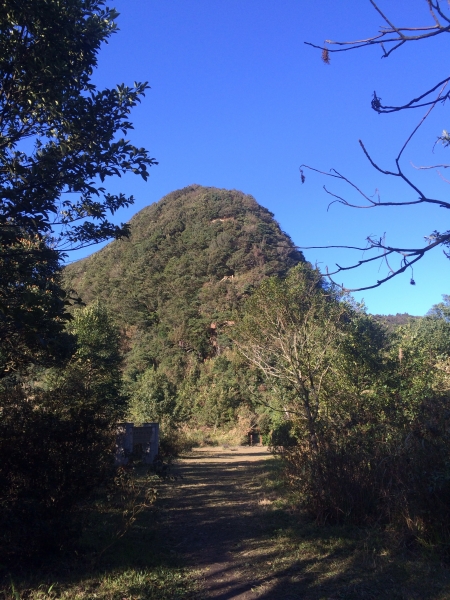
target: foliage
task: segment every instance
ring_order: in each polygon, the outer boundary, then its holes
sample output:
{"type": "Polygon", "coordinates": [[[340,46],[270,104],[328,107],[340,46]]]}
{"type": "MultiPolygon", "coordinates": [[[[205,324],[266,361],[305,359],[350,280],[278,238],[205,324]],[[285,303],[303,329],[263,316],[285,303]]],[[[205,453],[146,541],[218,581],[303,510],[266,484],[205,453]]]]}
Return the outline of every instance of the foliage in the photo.
{"type": "Polygon", "coordinates": [[[378,322],[382,324],[390,333],[394,332],[398,326],[407,324],[411,321],[419,319],[421,317],[414,316],[407,313],[402,314],[398,313],[394,315],[373,315],[374,319],[378,322]]]}
{"type": "Polygon", "coordinates": [[[170,429],[174,427],[178,420],[176,401],[176,388],[164,373],[159,372],[152,368],[150,368],[143,373],[138,379],[133,388],[129,407],[128,418],[136,424],[141,425],[145,422],[159,422],[163,429],[168,428],[170,429]]]}
{"type": "Polygon", "coordinates": [[[443,295],[443,301],[433,306],[427,314],[427,316],[437,318],[435,319],[440,319],[447,322],[450,318],[450,295],[443,295]]]}
{"type": "Polygon", "coordinates": [[[254,373],[249,372],[245,364],[234,349],[226,349],[216,358],[207,360],[188,375],[179,387],[178,396],[178,404],[183,408],[191,426],[201,427],[226,428],[237,422],[239,413],[246,406],[252,405],[253,399],[250,394],[254,373]]]}
{"type": "Polygon", "coordinates": [[[335,287],[325,283],[319,272],[303,261],[266,212],[242,194],[192,186],[175,193],[138,214],[131,224],[131,239],[112,244],[90,258],[67,268],[64,279],[89,301],[100,297],[122,327],[121,348],[128,355],[124,386],[130,396],[129,419],[139,422],[158,419],[164,424],[166,448],[182,448],[194,429],[204,442],[218,440],[256,424],[283,459],[287,477],[307,511],[323,522],[389,523],[427,543],[446,542],[450,539],[448,468],[448,426],[450,379],[450,342],[445,301],[423,319],[399,318],[402,323],[388,330],[381,321],[365,315],[364,309],[335,287]],[[262,252],[256,262],[248,262],[248,255],[256,256],[255,239],[262,252]]]}
{"type": "Polygon", "coordinates": [[[61,276],[57,253],[36,237],[31,238],[24,236],[10,245],[7,253],[3,252],[0,245],[0,270],[2,274],[0,280],[0,378],[17,374],[23,369],[32,365],[49,366],[57,364],[70,356],[71,346],[67,337],[63,334],[64,324],[67,318],[65,293],[61,286],[61,276]]]}
{"type": "Polygon", "coordinates": [[[241,353],[263,373],[273,392],[270,401],[273,448],[283,457],[288,481],[297,491],[303,505],[319,522],[390,523],[426,542],[447,544],[450,537],[450,462],[449,416],[450,412],[450,326],[441,305],[431,311],[432,316],[413,321],[388,335],[384,327],[335,291],[323,284],[319,273],[302,264],[291,270],[285,280],[267,279],[245,304],[241,320],[235,330],[236,342],[241,353]],[[272,417],[274,412],[282,416],[277,420],[272,417]]]}
{"type": "Polygon", "coordinates": [[[115,89],[98,90],[91,80],[100,46],[115,32],[117,11],[105,7],[103,0],[9,0],[0,7],[0,185],[1,192],[0,211],[0,377],[17,372],[31,364],[51,365],[68,356],[60,335],[67,316],[66,309],[69,299],[60,284],[59,264],[64,250],[73,249],[129,234],[127,225],[116,226],[108,220],[108,215],[133,202],[133,198],[109,193],[102,184],[111,176],[132,172],[148,178],[148,167],[155,163],[144,149],[135,147],[123,138],[132,127],[129,118],[130,111],[140,100],[148,86],[137,82],[132,88],[121,84],[115,89]]]}
{"type": "Polygon", "coordinates": [[[252,566],[252,579],[263,582],[270,581],[270,598],[343,598],[350,600],[358,600],[362,598],[424,598],[437,600],[448,597],[450,587],[449,567],[441,552],[433,552],[429,546],[421,549],[413,546],[409,537],[406,545],[394,528],[375,523],[370,527],[353,526],[349,524],[319,526],[294,510],[297,494],[285,486],[282,475],[282,465],[278,459],[265,462],[266,477],[263,501],[259,502],[262,515],[261,529],[265,534],[245,558],[252,566]],[[287,572],[296,574],[291,577],[284,576],[287,572]]]}
{"type": "Polygon", "coordinates": [[[290,271],[286,279],[271,278],[264,281],[256,292],[246,302],[242,319],[234,333],[236,343],[241,353],[262,371],[268,379],[278,383],[283,391],[282,408],[287,416],[295,416],[306,425],[305,433],[312,452],[317,448],[317,423],[321,415],[327,408],[332,397],[328,382],[332,377],[332,371],[337,349],[341,342],[343,328],[347,317],[346,303],[339,301],[339,294],[332,288],[328,288],[323,284],[320,273],[307,265],[299,265],[290,271]]]}
{"type": "Polygon", "coordinates": [[[166,448],[182,447],[186,443],[180,427],[185,424],[193,428],[233,428],[241,408],[253,402],[258,376],[250,372],[233,350],[231,338],[236,310],[266,276],[284,274],[288,268],[304,260],[288,236],[281,231],[270,212],[258,205],[252,197],[238,192],[192,185],[169,195],[136,215],[130,222],[131,238],[113,243],[89,258],[68,266],[64,272],[66,288],[75,288],[87,303],[99,298],[110,310],[121,330],[121,346],[125,357],[124,386],[130,398],[129,420],[137,422],[161,420],[161,440],[166,448]]]}
{"type": "Polygon", "coordinates": [[[19,384],[5,379],[1,387],[0,454],[2,458],[0,466],[1,544],[3,557],[8,559],[16,554],[32,554],[39,550],[57,548],[75,537],[80,527],[78,520],[79,510],[98,485],[112,475],[116,430],[116,424],[123,410],[119,392],[120,384],[118,337],[108,320],[104,309],[97,305],[79,311],[70,329],[75,337],[79,334],[77,350],[65,369],[41,374],[40,380],[19,384]],[[106,349],[104,343],[105,339],[109,341],[106,349]]]}
{"type": "MultiPolygon", "coordinates": [[[[122,357],[120,350],[120,337],[118,328],[114,325],[106,307],[97,301],[88,307],[76,311],[67,329],[77,339],[77,349],[62,374],[63,381],[73,377],[77,380],[82,380],[85,387],[117,418],[123,415],[124,405],[124,400],[121,395],[122,381],[121,369],[122,357]]],[[[57,378],[61,375],[56,373],[57,378]]]]}
{"type": "Polygon", "coordinates": [[[97,54],[100,47],[116,30],[117,11],[105,7],[103,0],[66,0],[56,3],[49,0],[22,0],[5,2],[0,11],[0,76],[1,84],[0,105],[1,125],[0,130],[1,186],[0,230],[2,234],[2,252],[7,252],[24,233],[31,237],[51,236],[62,243],[64,248],[83,246],[126,233],[126,229],[107,222],[106,215],[132,202],[132,198],[108,193],[100,183],[111,176],[133,171],[147,179],[147,168],[154,162],[144,149],[136,148],[123,138],[116,138],[119,131],[126,135],[132,126],[128,119],[131,108],[137,104],[148,86],[140,83],[131,88],[121,84],[114,90],[98,90],[91,82],[92,71],[97,65],[97,54]]]}
{"type": "Polygon", "coordinates": [[[290,267],[303,260],[302,254],[295,249],[289,237],[281,231],[270,212],[258,205],[252,197],[238,192],[193,185],[173,193],[135,215],[130,223],[131,238],[112,243],[91,257],[66,267],[64,275],[67,288],[74,288],[87,304],[99,297],[108,306],[122,329],[123,350],[126,355],[125,378],[133,381],[148,368],[161,369],[173,383],[180,385],[184,378],[207,359],[215,357],[231,344],[229,337],[234,311],[251,291],[266,275],[283,274],[290,267]]]}

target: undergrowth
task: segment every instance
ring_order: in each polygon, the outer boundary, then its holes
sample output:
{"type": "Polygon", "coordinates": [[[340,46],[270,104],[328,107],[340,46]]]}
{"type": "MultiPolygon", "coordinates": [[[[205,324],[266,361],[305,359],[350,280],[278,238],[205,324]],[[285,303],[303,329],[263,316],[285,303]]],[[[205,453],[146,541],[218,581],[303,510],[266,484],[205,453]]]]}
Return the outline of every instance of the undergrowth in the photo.
{"type": "Polygon", "coordinates": [[[121,493],[101,497],[91,505],[87,526],[83,535],[75,549],[62,553],[44,557],[33,563],[23,563],[14,568],[0,565],[0,598],[7,600],[51,600],[56,599],[79,600],[121,600],[125,599],[154,600],[181,600],[195,597],[195,573],[187,571],[166,541],[163,528],[159,523],[159,510],[154,501],[160,487],[166,484],[155,476],[148,477],[142,469],[131,476],[123,472],[118,474],[123,480],[121,493]]]}
{"type": "Polygon", "coordinates": [[[255,580],[260,580],[260,584],[253,589],[263,595],[258,597],[276,600],[289,597],[310,600],[346,599],[351,600],[369,599],[430,600],[448,600],[450,596],[450,566],[439,551],[431,546],[422,544],[416,539],[399,536],[395,529],[378,525],[360,526],[345,524],[319,524],[299,509],[298,497],[286,485],[283,473],[283,464],[279,458],[268,462],[263,479],[264,497],[259,503],[262,516],[263,541],[258,544],[258,549],[251,556],[255,580]]]}

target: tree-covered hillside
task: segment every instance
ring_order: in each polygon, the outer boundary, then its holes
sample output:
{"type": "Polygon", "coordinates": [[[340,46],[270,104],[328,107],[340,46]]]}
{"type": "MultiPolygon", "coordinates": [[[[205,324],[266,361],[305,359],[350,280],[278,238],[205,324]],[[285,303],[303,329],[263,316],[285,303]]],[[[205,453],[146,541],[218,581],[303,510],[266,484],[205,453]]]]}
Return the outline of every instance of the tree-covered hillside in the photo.
{"type": "Polygon", "coordinates": [[[407,313],[398,313],[394,315],[374,315],[375,320],[382,324],[386,327],[388,331],[393,332],[399,327],[405,325],[412,323],[422,317],[411,315],[407,313]]]}
{"type": "Polygon", "coordinates": [[[254,198],[241,192],[192,185],[168,195],[158,202],[140,211],[130,222],[131,234],[128,239],[113,242],[92,256],[65,268],[66,285],[76,290],[87,304],[98,298],[108,306],[124,333],[123,342],[127,358],[127,374],[132,378],[150,366],[161,367],[173,381],[179,381],[189,365],[217,355],[227,344],[227,328],[240,301],[267,276],[285,274],[289,268],[304,260],[302,253],[295,249],[289,236],[282,231],[270,212],[259,205],[254,198]]]}

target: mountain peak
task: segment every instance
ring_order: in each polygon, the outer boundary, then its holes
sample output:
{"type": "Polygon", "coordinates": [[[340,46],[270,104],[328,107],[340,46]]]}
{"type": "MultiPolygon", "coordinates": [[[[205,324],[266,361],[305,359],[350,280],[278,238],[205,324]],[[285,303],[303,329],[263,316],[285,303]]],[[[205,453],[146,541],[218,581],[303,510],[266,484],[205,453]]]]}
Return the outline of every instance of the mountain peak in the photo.
{"type": "Polygon", "coordinates": [[[217,339],[212,340],[210,324],[232,322],[232,314],[245,296],[267,276],[285,274],[290,267],[304,260],[302,253],[296,249],[288,235],[282,232],[270,211],[259,205],[253,197],[240,191],[221,189],[194,184],[171,193],[137,213],[130,221],[131,236],[127,239],[115,241],[91,256],[67,267],[64,272],[67,285],[76,290],[87,304],[97,298],[103,300],[122,327],[131,332],[130,348],[134,348],[138,340],[146,339],[147,350],[151,346],[149,362],[158,362],[157,354],[170,348],[173,353],[193,353],[200,359],[208,358],[218,351],[217,339]]]}

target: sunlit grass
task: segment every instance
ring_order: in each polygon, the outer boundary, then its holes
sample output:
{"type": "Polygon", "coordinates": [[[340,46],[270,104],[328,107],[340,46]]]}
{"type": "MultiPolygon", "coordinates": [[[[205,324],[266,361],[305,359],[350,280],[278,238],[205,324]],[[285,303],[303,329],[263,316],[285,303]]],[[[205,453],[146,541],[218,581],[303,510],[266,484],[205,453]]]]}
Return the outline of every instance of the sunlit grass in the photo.
{"type": "Polygon", "coordinates": [[[55,582],[51,584],[46,583],[28,587],[12,582],[3,592],[5,598],[16,600],[24,598],[35,600],[65,599],[76,600],[106,599],[111,600],[164,600],[192,598],[192,592],[195,586],[194,579],[195,573],[188,573],[182,568],[160,566],[159,567],[139,569],[133,568],[108,572],[81,575],[77,582],[55,582]]]}
{"type": "Polygon", "coordinates": [[[450,599],[450,570],[448,562],[444,562],[438,554],[417,544],[412,545],[399,538],[395,531],[378,526],[365,528],[345,525],[318,525],[301,512],[298,506],[298,499],[286,489],[283,481],[280,462],[275,460],[267,463],[264,476],[264,498],[258,504],[263,524],[263,537],[249,556],[252,562],[252,578],[260,583],[259,590],[266,590],[267,598],[299,597],[305,600],[353,599],[368,598],[442,600],[450,599]]]}
{"type": "MultiPolygon", "coordinates": [[[[278,459],[273,459],[254,469],[249,462],[244,489],[253,502],[254,512],[249,514],[250,530],[245,529],[245,517],[241,518],[242,536],[237,538],[230,555],[239,580],[251,582],[254,597],[266,600],[282,600],[297,598],[304,600],[352,600],[385,598],[389,600],[448,600],[450,596],[450,566],[431,548],[399,538],[394,529],[378,527],[367,528],[344,525],[317,525],[299,509],[297,497],[286,488],[278,459]]],[[[74,552],[45,560],[39,568],[23,567],[8,572],[4,569],[3,596],[4,600],[192,600],[205,597],[205,591],[201,589],[204,573],[188,567],[170,544],[168,511],[157,504],[141,512],[123,536],[111,545],[111,541],[122,526],[120,506],[98,505],[93,511],[91,525],[74,552]]],[[[171,488],[167,488],[164,496],[171,496],[171,488]]]]}

